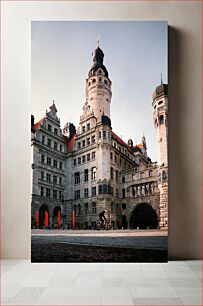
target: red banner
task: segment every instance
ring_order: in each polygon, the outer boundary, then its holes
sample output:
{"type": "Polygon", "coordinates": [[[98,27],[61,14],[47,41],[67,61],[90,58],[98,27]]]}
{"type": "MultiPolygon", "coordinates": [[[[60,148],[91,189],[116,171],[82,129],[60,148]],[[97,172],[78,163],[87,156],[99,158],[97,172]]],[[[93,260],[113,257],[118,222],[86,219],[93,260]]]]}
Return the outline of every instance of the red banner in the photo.
{"type": "Polygon", "coordinates": [[[76,225],[75,211],[73,209],[72,214],[72,228],[74,229],[76,225]]]}
{"type": "Polygon", "coordinates": [[[45,211],[45,222],[44,223],[45,227],[48,227],[48,220],[49,216],[47,211],[45,211]]]}
{"type": "Polygon", "coordinates": [[[39,212],[36,212],[36,226],[39,226],[39,212]]]}
{"type": "Polygon", "coordinates": [[[61,213],[59,209],[58,214],[58,225],[60,228],[61,224],[61,213]]]}

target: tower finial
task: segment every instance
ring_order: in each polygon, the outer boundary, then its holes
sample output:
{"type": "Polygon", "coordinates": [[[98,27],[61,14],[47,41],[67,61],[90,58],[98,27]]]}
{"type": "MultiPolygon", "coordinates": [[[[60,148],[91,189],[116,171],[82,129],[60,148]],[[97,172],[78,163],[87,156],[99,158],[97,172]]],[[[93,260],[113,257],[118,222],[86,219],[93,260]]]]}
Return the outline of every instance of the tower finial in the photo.
{"type": "Polygon", "coordinates": [[[99,46],[100,40],[99,42],[100,35],[98,35],[97,40],[97,47],[99,47],[99,46]]]}
{"type": "Polygon", "coordinates": [[[160,73],[161,77],[161,86],[163,83],[162,76],[162,72],[160,73]]]}

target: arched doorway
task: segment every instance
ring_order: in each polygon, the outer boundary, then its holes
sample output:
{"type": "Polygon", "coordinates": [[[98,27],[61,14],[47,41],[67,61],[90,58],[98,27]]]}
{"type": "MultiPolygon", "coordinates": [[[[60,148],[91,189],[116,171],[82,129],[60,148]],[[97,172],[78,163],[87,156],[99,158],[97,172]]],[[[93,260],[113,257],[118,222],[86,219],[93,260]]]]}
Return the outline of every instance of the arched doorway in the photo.
{"type": "Polygon", "coordinates": [[[49,224],[49,214],[48,207],[46,205],[42,205],[39,210],[39,228],[43,228],[41,227],[45,226],[45,215],[47,212],[48,216],[48,226],[49,224]]]}
{"type": "Polygon", "coordinates": [[[58,226],[58,221],[59,213],[60,211],[60,219],[61,217],[61,207],[60,206],[56,206],[53,211],[53,217],[52,222],[54,226],[58,226]]]}
{"type": "Polygon", "coordinates": [[[137,205],[132,213],[130,220],[130,224],[131,228],[137,229],[137,228],[141,229],[145,229],[149,228],[153,229],[158,227],[158,220],[156,211],[147,203],[143,203],[137,205]]]}
{"type": "Polygon", "coordinates": [[[122,227],[123,229],[127,229],[128,225],[127,224],[127,219],[126,215],[122,215],[122,227]]]}

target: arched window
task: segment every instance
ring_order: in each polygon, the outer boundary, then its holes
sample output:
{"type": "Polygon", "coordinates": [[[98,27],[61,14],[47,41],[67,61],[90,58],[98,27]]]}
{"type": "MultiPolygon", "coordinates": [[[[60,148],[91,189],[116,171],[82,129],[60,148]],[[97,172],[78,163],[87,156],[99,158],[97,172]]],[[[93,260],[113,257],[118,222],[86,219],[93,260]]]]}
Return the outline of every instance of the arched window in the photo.
{"type": "Polygon", "coordinates": [[[89,85],[90,87],[91,83],[89,80],[89,85]]]}
{"type": "Polygon", "coordinates": [[[101,73],[103,71],[99,70],[98,73],[101,73]]]}
{"type": "Polygon", "coordinates": [[[158,122],[156,118],[154,123],[156,127],[157,125],[158,127],[158,122]]]}
{"type": "Polygon", "coordinates": [[[92,83],[95,83],[96,81],[95,77],[92,81],[92,83]]]}
{"type": "Polygon", "coordinates": [[[161,115],[159,117],[159,124],[164,124],[164,117],[165,116],[161,115]]]}
{"type": "Polygon", "coordinates": [[[162,180],[164,183],[167,179],[166,171],[163,171],[162,174],[162,180]]]}
{"type": "Polygon", "coordinates": [[[122,205],[122,209],[125,210],[126,208],[126,204],[124,202],[122,205]]]}

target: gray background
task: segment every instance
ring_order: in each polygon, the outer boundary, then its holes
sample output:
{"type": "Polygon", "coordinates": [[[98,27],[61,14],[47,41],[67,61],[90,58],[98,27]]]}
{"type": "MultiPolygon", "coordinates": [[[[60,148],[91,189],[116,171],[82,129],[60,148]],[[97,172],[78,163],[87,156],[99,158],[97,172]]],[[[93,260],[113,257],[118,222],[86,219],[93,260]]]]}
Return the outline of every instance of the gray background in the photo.
{"type": "Polygon", "coordinates": [[[1,4],[2,8],[2,94],[1,127],[2,131],[1,140],[2,151],[1,204],[1,258],[30,258],[30,195],[31,191],[30,166],[31,162],[30,149],[30,138],[31,72],[30,61],[31,45],[31,20],[168,20],[169,26],[169,90],[170,94],[169,107],[169,212],[169,259],[198,259],[202,257],[201,238],[202,233],[201,220],[202,215],[201,196],[201,104],[202,66],[201,1],[127,1],[73,2],[65,1],[60,3],[43,1],[37,2],[26,1],[18,2],[6,1],[1,4]]]}

